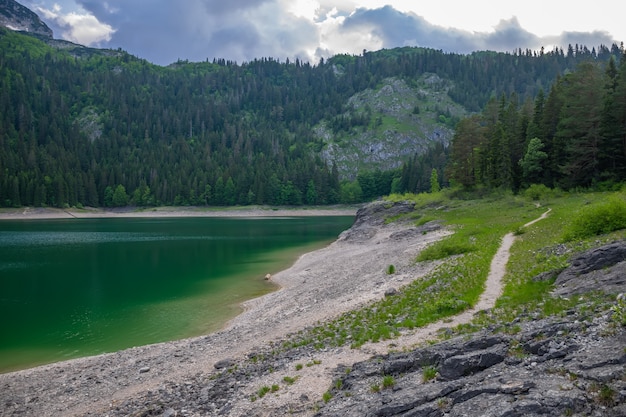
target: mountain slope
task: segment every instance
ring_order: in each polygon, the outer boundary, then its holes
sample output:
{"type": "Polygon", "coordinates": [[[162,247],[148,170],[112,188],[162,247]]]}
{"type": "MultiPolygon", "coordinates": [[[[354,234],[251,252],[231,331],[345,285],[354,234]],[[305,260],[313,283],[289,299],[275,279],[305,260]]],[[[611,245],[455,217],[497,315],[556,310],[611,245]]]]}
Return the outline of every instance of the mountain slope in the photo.
{"type": "Polygon", "coordinates": [[[16,31],[22,31],[43,36],[47,38],[53,38],[53,31],[33,12],[29,9],[13,0],[0,0],[0,25],[16,31]]]}

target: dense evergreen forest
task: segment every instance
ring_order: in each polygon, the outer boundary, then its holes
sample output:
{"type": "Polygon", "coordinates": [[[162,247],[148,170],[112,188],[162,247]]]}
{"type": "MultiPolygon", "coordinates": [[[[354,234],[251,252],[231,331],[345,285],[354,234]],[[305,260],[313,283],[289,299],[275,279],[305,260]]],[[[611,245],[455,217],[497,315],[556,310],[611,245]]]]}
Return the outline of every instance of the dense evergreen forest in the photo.
{"type": "MultiPolygon", "coordinates": [[[[34,37],[0,28],[0,206],[108,206],[273,204],[284,205],[350,203],[370,199],[394,190],[419,191],[430,186],[433,167],[442,181],[449,150],[442,143],[408,161],[400,172],[360,172],[357,181],[344,181],[334,164],[320,157],[323,144],[313,133],[313,127],[323,122],[331,123],[343,112],[349,98],[362,90],[375,87],[390,76],[410,81],[425,73],[435,73],[454,84],[447,94],[471,112],[479,112],[485,105],[504,126],[531,124],[534,112],[546,114],[571,99],[582,99],[573,90],[581,68],[614,68],[616,92],[624,65],[607,64],[624,52],[616,46],[595,48],[579,47],[546,51],[517,50],[511,53],[480,52],[469,55],[450,54],[426,48],[403,48],[339,56],[314,64],[297,60],[282,62],[268,58],[240,64],[218,59],[201,63],[181,62],[163,68],[120,51],[51,47],[34,37]],[[527,114],[530,101],[542,102],[527,114]]],[[[486,135],[495,145],[479,142],[498,153],[511,144],[510,179],[500,178],[495,159],[473,176],[479,182],[517,187],[532,177],[525,177],[514,159],[527,153],[529,135],[541,139],[552,164],[560,155],[550,153],[570,137],[565,125],[557,136],[541,123],[536,133],[507,133],[497,140],[492,132],[486,135]]],[[[543,182],[560,181],[566,178],[560,167],[540,174],[543,182]]],[[[462,121],[451,155],[458,158],[458,147],[469,122],[462,121]]],[[[341,129],[370,123],[374,120],[344,120],[341,129]]],[[[485,130],[488,110],[472,119],[485,130]]],[[[607,106],[605,90],[592,96],[607,106]]],[[[465,184],[456,172],[450,178],[465,184]]],[[[471,152],[487,155],[486,147],[471,152]]],[[[614,154],[611,163],[623,164],[614,154]]],[[[597,75],[598,86],[606,77],[597,75]]],[[[600,168],[598,178],[606,173],[600,168]]]]}
{"type": "Polygon", "coordinates": [[[452,142],[448,170],[450,180],[466,187],[502,188],[515,191],[536,184],[567,189],[593,187],[608,190],[626,180],[626,56],[622,48],[619,62],[613,58],[603,63],[591,60],[580,63],[575,70],[557,78],[546,94],[541,89],[533,101],[523,100],[516,94],[490,99],[480,114],[469,117],[459,122],[452,142]]]}

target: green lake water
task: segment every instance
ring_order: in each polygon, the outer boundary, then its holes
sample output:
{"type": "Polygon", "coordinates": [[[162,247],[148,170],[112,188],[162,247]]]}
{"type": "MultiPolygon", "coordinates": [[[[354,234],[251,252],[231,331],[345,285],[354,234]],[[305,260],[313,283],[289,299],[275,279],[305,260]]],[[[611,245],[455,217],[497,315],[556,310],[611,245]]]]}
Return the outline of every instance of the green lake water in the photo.
{"type": "Polygon", "coordinates": [[[0,373],[62,360],[114,351],[130,347],[200,335],[215,331],[240,312],[239,303],[276,289],[263,276],[287,268],[300,254],[327,245],[352,224],[353,217],[332,217],[256,218],[189,218],[91,219],[0,221],[0,373]]]}

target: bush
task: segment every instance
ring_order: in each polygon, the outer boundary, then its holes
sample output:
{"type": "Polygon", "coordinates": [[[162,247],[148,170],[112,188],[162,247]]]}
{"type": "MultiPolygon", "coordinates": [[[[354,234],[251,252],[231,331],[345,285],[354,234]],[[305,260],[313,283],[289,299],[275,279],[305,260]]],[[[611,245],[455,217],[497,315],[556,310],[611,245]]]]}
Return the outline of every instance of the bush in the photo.
{"type": "Polygon", "coordinates": [[[392,388],[395,384],[395,380],[393,376],[391,375],[386,375],[383,377],[382,386],[384,389],[388,389],[392,388]]]}
{"type": "Polygon", "coordinates": [[[271,388],[267,386],[262,386],[257,392],[257,394],[259,398],[263,398],[267,393],[271,391],[271,388]]]}
{"type": "Polygon", "coordinates": [[[396,270],[394,265],[392,264],[388,266],[386,271],[387,275],[394,275],[396,270]]]}
{"type": "Polygon", "coordinates": [[[563,241],[569,241],[577,239],[583,239],[594,236],[609,233],[618,230],[626,228],[626,202],[621,198],[617,196],[613,196],[606,202],[586,207],[579,212],[573,219],[563,237],[563,241]]]}
{"type": "Polygon", "coordinates": [[[616,304],[611,308],[612,314],[612,321],[618,325],[626,327],[626,296],[623,294],[619,294],[616,300],[616,304]]]}
{"type": "Polygon", "coordinates": [[[546,198],[550,196],[552,190],[543,184],[533,184],[527,188],[524,192],[524,196],[529,199],[533,201],[538,201],[546,198]]]}
{"type": "Polygon", "coordinates": [[[432,366],[428,366],[423,369],[422,382],[427,382],[432,380],[437,377],[438,372],[436,368],[432,366]]]}

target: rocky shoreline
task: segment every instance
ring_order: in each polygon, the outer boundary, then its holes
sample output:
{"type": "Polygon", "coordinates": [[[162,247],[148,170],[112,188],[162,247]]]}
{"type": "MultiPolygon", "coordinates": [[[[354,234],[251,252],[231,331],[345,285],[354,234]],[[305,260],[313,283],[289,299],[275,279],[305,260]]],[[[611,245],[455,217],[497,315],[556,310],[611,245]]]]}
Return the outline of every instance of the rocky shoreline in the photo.
{"type": "MultiPolygon", "coordinates": [[[[529,313],[509,323],[419,349],[414,344],[432,337],[440,330],[471,320],[473,314],[488,314],[499,293],[498,277],[488,278],[487,289],[477,308],[393,341],[394,349],[404,353],[389,353],[389,343],[369,344],[357,349],[345,347],[316,350],[310,347],[281,348],[281,340],[290,340],[296,332],[378,298],[427,273],[434,265],[413,264],[412,260],[423,247],[449,233],[433,222],[419,228],[399,223],[386,224],[384,218],[413,210],[410,204],[373,203],[359,211],[354,226],[329,247],[302,256],[293,267],[272,277],[282,289],[246,303],[246,311],[221,331],[204,337],[131,349],[110,354],[60,363],[0,376],[0,398],[5,416],[39,415],[114,416],[380,416],[584,416],[626,416],[626,333],[623,327],[615,326],[610,313],[595,311],[593,304],[582,304],[558,317],[538,318],[529,313]],[[389,263],[396,265],[397,273],[390,277],[383,271],[389,263]]],[[[603,289],[613,294],[626,291],[626,243],[620,242],[579,255],[567,270],[536,278],[545,279],[558,274],[555,293],[571,297],[588,290],[591,279],[595,290],[603,289]]],[[[505,268],[506,246],[512,243],[507,236],[492,265],[492,272],[505,268]]]]}

